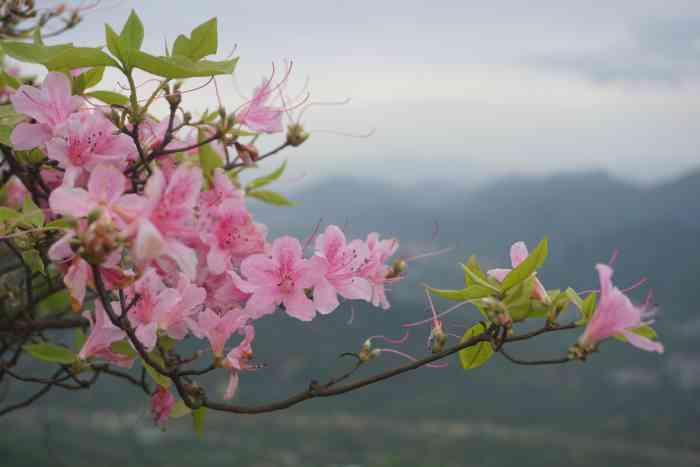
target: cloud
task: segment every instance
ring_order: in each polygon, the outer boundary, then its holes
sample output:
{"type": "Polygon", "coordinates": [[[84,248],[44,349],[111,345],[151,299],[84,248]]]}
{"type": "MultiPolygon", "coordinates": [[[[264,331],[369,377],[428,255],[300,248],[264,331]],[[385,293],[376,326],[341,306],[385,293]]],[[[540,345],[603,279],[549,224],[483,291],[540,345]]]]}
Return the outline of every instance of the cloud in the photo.
{"type": "Polygon", "coordinates": [[[569,51],[536,58],[530,64],[536,68],[545,68],[579,74],[595,82],[604,83],[626,82],[631,83],[657,83],[678,84],[700,78],[700,17],[690,17],[650,21],[634,26],[626,36],[611,44],[594,50],[578,51],[569,51]]]}

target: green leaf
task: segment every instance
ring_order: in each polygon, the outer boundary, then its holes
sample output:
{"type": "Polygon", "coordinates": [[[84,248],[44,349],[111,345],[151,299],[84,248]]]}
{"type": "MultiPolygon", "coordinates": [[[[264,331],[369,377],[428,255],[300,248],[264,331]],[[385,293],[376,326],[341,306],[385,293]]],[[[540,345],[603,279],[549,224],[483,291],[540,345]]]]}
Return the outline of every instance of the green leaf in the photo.
{"type": "Polygon", "coordinates": [[[146,71],[154,75],[170,79],[179,79],[195,77],[208,77],[217,75],[232,74],[238,61],[238,57],[229,60],[219,61],[205,61],[207,60],[194,61],[187,57],[179,55],[168,57],[161,57],[152,55],[139,51],[132,51],[131,56],[131,65],[146,71]]]}
{"type": "Polygon", "coordinates": [[[206,56],[217,53],[218,38],[217,37],[217,19],[213,18],[208,21],[200,25],[192,30],[190,39],[182,34],[177,37],[173,46],[173,55],[179,55],[184,56],[196,61],[201,59],[206,56]]]}
{"type": "MultiPolygon", "coordinates": [[[[470,270],[470,272],[476,275],[484,281],[488,282],[487,277],[482,270],[475,256],[471,255],[468,259],[466,264],[463,268],[465,267],[470,270]]],[[[468,275],[465,270],[465,284],[467,287],[476,283],[471,279],[471,275],[468,275]]]]}
{"type": "Polygon", "coordinates": [[[597,296],[596,292],[590,292],[582,304],[581,311],[583,318],[586,322],[590,320],[594,313],[596,308],[597,296]]]}
{"type": "Polygon", "coordinates": [[[128,66],[126,62],[128,58],[125,47],[123,46],[120,38],[110,25],[105,24],[105,40],[108,50],[118,59],[124,64],[128,66]]]}
{"type": "Polygon", "coordinates": [[[7,126],[13,128],[18,123],[26,119],[26,117],[22,114],[15,112],[14,108],[9,103],[4,105],[0,105],[0,125],[7,126]]]}
{"type": "Polygon", "coordinates": [[[206,411],[206,407],[201,407],[193,411],[192,410],[193,427],[198,438],[202,438],[204,431],[204,424],[206,411]]]}
{"type": "MultiPolygon", "coordinates": [[[[165,388],[169,388],[172,382],[170,378],[160,373],[144,361],[142,361],[144,367],[146,371],[156,384],[165,388]]],[[[161,367],[166,367],[163,360],[156,352],[149,353],[150,360],[151,359],[161,367]]]]}
{"type": "Polygon", "coordinates": [[[44,213],[34,202],[30,196],[25,196],[22,211],[24,220],[34,226],[39,227],[43,226],[45,220],[44,213]]]}
{"type": "Polygon", "coordinates": [[[70,296],[68,290],[62,290],[52,294],[40,301],[37,305],[37,314],[42,317],[54,314],[59,314],[70,310],[70,296]]]}
{"type": "Polygon", "coordinates": [[[7,86],[13,89],[19,88],[22,84],[20,80],[13,76],[9,74],[4,70],[0,70],[0,81],[3,86],[7,86]]]}
{"type": "Polygon", "coordinates": [[[437,295],[450,300],[457,301],[464,301],[478,299],[491,295],[493,291],[489,288],[476,284],[475,284],[459,290],[436,289],[428,286],[429,290],[437,295]]]}
{"type": "Polygon", "coordinates": [[[45,65],[50,60],[55,57],[72,48],[72,44],[69,43],[51,46],[45,46],[42,44],[35,44],[22,42],[8,41],[1,42],[3,51],[8,55],[22,62],[40,64],[45,65]]]}
{"type": "Polygon", "coordinates": [[[500,289],[489,282],[487,278],[481,274],[475,271],[471,268],[463,264],[460,264],[465,274],[465,282],[467,282],[487,288],[495,292],[500,293],[500,289]]]}
{"type": "Polygon", "coordinates": [[[62,217],[46,224],[45,227],[46,229],[65,230],[73,228],[76,226],[76,221],[74,218],[66,217],[62,217]]]}
{"type": "Polygon", "coordinates": [[[73,94],[78,95],[83,94],[86,89],[96,86],[101,80],[104,73],[105,67],[100,66],[91,68],[88,70],[73,78],[72,83],[72,88],[73,94]]]}
{"type": "Polygon", "coordinates": [[[44,63],[49,70],[69,70],[86,67],[110,66],[114,67],[118,67],[117,62],[111,57],[99,48],[81,47],[69,47],[61,52],[53,55],[44,63]]]}
{"type": "Polygon", "coordinates": [[[506,305],[510,315],[515,322],[519,322],[524,320],[530,316],[532,308],[532,299],[531,299],[534,288],[534,278],[530,278],[529,280],[525,280],[509,291],[503,301],[506,305]]]}
{"type": "Polygon", "coordinates": [[[118,341],[111,344],[110,347],[112,351],[119,354],[124,355],[130,358],[134,358],[138,357],[138,353],[126,339],[124,340],[118,341]]]}
{"type": "Polygon", "coordinates": [[[191,413],[191,409],[183,402],[185,401],[179,400],[173,407],[170,414],[170,418],[175,419],[182,417],[191,413]]]}
{"type": "Polygon", "coordinates": [[[8,207],[0,206],[0,222],[10,221],[14,221],[20,218],[21,214],[17,211],[8,207]]]}
{"type": "Polygon", "coordinates": [[[21,255],[24,262],[30,269],[34,273],[38,273],[45,274],[45,267],[39,252],[35,249],[21,251],[21,255]]]}
{"type": "Polygon", "coordinates": [[[528,278],[535,273],[538,268],[542,266],[548,255],[548,240],[546,236],[523,262],[518,266],[509,272],[501,283],[501,288],[505,291],[515,286],[528,278]]]}
{"type": "Polygon", "coordinates": [[[84,332],[81,328],[76,328],[74,335],[74,338],[72,348],[73,348],[75,352],[79,352],[82,348],[84,345],[86,340],[86,336],[84,332]]]}
{"type": "MultiPolygon", "coordinates": [[[[222,158],[213,148],[210,143],[199,147],[198,151],[200,163],[204,176],[209,180],[210,180],[216,168],[220,168],[224,166],[222,158]]],[[[198,136],[198,142],[200,143],[208,137],[203,131],[199,131],[198,136]]]]}
{"type": "Polygon", "coordinates": [[[573,289],[569,287],[570,288],[567,288],[565,292],[567,296],[570,300],[579,310],[583,310],[583,301],[576,291],[573,289]]]}
{"type": "Polygon", "coordinates": [[[125,49],[129,50],[133,49],[138,50],[141,48],[144,36],[144,28],[140,19],[134,10],[132,10],[126,22],[123,27],[119,37],[121,44],[125,49]]]}
{"type": "Polygon", "coordinates": [[[272,191],[266,190],[257,190],[248,193],[248,195],[269,204],[280,206],[285,206],[290,207],[295,205],[296,203],[288,199],[282,195],[278,193],[272,191]]]}
{"type": "Polygon", "coordinates": [[[118,105],[125,106],[129,104],[129,98],[121,94],[115,92],[99,90],[86,93],[85,92],[85,96],[92,97],[97,99],[110,105],[118,105]]]}
{"type": "Polygon", "coordinates": [[[253,180],[246,185],[245,191],[248,192],[267,185],[273,182],[281,177],[285,170],[287,165],[287,161],[284,161],[278,168],[271,173],[265,176],[257,178],[253,180]]]}
{"type": "MultiPolygon", "coordinates": [[[[494,352],[489,341],[484,341],[459,351],[459,359],[463,369],[467,370],[477,368],[486,363],[492,356],[494,352]]],[[[466,331],[460,342],[465,342],[475,336],[477,336],[485,332],[487,328],[485,324],[481,323],[477,323],[466,331]]]]}
{"type": "Polygon", "coordinates": [[[0,144],[2,144],[7,146],[11,146],[11,134],[14,128],[8,126],[0,125],[0,144]]]}
{"type": "Polygon", "coordinates": [[[78,357],[70,350],[64,347],[45,342],[43,343],[24,345],[23,349],[31,354],[34,358],[51,363],[70,364],[74,362],[78,357]]]}

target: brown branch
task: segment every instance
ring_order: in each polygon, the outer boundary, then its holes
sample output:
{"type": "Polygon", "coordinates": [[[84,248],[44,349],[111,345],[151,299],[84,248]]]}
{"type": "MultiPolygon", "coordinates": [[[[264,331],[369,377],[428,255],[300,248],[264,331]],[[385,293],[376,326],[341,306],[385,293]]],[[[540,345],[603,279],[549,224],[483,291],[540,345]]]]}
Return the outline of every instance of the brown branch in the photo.
{"type": "Polygon", "coordinates": [[[500,349],[499,353],[503,355],[506,359],[515,364],[521,365],[532,366],[543,365],[564,364],[573,360],[567,356],[565,357],[551,359],[533,360],[525,360],[514,357],[507,353],[504,349],[500,349]]]}

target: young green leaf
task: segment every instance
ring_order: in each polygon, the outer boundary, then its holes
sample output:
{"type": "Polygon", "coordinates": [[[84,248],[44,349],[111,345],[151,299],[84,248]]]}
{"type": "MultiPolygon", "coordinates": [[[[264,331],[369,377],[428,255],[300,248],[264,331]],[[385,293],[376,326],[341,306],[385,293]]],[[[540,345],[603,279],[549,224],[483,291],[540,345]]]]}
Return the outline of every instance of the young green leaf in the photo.
{"type": "Polygon", "coordinates": [[[580,310],[583,308],[583,301],[576,291],[570,287],[566,289],[565,293],[572,303],[580,310]]]}
{"type": "Polygon", "coordinates": [[[429,290],[437,295],[450,300],[457,301],[462,301],[478,299],[491,295],[492,290],[477,284],[461,289],[454,290],[438,289],[428,287],[429,290]]]}
{"type": "Polygon", "coordinates": [[[489,289],[496,293],[500,293],[500,289],[489,282],[487,278],[481,274],[469,267],[463,264],[460,264],[465,274],[465,280],[472,284],[479,285],[489,289]]]}
{"type": "Polygon", "coordinates": [[[192,410],[193,427],[198,438],[202,438],[204,431],[204,424],[206,411],[206,407],[201,407],[193,411],[192,410]]]}
{"type": "Polygon", "coordinates": [[[125,106],[129,104],[129,98],[121,94],[110,91],[98,90],[86,93],[85,92],[85,96],[92,97],[110,105],[118,105],[125,106]]]}
{"type": "Polygon", "coordinates": [[[70,364],[77,360],[77,356],[72,351],[64,347],[49,343],[45,342],[42,343],[26,345],[22,348],[35,358],[46,362],[64,364],[70,364]]]}
{"type": "MultiPolygon", "coordinates": [[[[172,383],[171,379],[167,376],[163,375],[144,361],[142,361],[144,367],[146,371],[156,384],[165,388],[169,388],[172,383]]],[[[148,354],[150,358],[161,367],[166,367],[163,360],[155,351],[148,354]]]]}
{"type": "Polygon", "coordinates": [[[213,18],[193,29],[189,38],[183,35],[177,37],[173,46],[173,55],[178,55],[190,58],[196,62],[206,56],[216,54],[218,45],[217,30],[217,19],[213,18]]]}
{"type": "MultiPolygon", "coordinates": [[[[642,325],[642,326],[629,330],[633,333],[652,340],[657,340],[658,336],[655,330],[651,326],[647,325],[642,325]]],[[[627,338],[622,334],[619,334],[612,336],[616,339],[623,342],[627,342],[627,338]]]]}
{"type": "Polygon", "coordinates": [[[586,322],[590,320],[594,313],[596,308],[597,296],[596,292],[590,292],[582,304],[581,310],[582,316],[585,321],[586,322]]]}
{"type": "Polygon", "coordinates": [[[118,65],[115,60],[99,48],[79,47],[68,47],[62,51],[51,56],[44,64],[50,70],[69,70],[78,68],[104,66],[118,67],[118,65]]]}
{"type": "Polygon", "coordinates": [[[45,266],[43,262],[39,252],[35,249],[21,251],[21,255],[24,262],[30,269],[32,273],[36,273],[45,274],[45,266]]]}
{"type": "Polygon", "coordinates": [[[255,198],[269,204],[273,204],[273,205],[290,207],[295,205],[296,203],[288,199],[284,196],[276,192],[271,191],[267,190],[256,190],[248,193],[248,196],[255,198]]]}
{"type": "Polygon", "coordinates": [[[2,49],[6,54],[19,61],[29,63],[45,65],[48,61],[73,47],[71,43],[49,46],[45,46],[42,44],[8,41],[1,41],[2,49]]]}
{"type": "Polygon", "coordinates": [[[548,240],[546,236],[522,263],[508,273],[502,282],[501,285],[502,290],[506,291],[527,279],[539,269],[547,258],[548,252],[548,240]]]}
{"type": "Polygon", "coordinates": [[[120,41],[123,47],[128,50],[133,49],[139,50],[142,46],[144,35],[144,28],[140,19],[134,10],[132,10],[119,36],[120,41]]]}
{"type": "Polygon", "coordinates": [[[170,418],[175,419],[182,417],[191,413],[191,409],[183,402],[185,401],[179,400],[173,407],[170,414],[170,418]]]}
{"type": "Polygon", "coordinates": [[[67,290],[62,290],[52,294],[37,303],[37,314],[42,317],[54,314],[62,313],[70,310],[70,296],[67,290]]]}
{"type": "Polygon", "coordinates": [[[44,212],[35,204],[30,196],[25,196],[22,209],[23,219],[25,221],[36,227],[40,227],[43,226],[45,219],[44,212]]]}
{"type": "Polygon", "coordinates": [[[19,219],[21,215],[21,213],[13,209],[4,206],[0,206],[0,222],[15,221],[19,219]]]}
{"type": "Polygon", "coordinates": [[[84,93],[86,89],[96,86],[101,80],[104,73],[105,67],[101,66],[99,67],[93,67],[77,76],[72,78],[72,92],[76,95],[80,95],[84,93]]]}
{"type": "Polygon", "coordinates": [[[156,56],[140,51],[131,51],[130,58],[130,64],[134,67],[142,69],[154,75],[170,79],[181,79],[195,77],[208,77],[218,75],[223,75],[232,74],[238,61],[238,57],[229,60],[219,61],[210,61],[204,60],[194,61],[188,57],[180,55],[176,55],[171,57],[162,57],[156,56]]]}
{"type": "MultiPolygon", "coordinates": [[[[213,148],[210,144],[206,144],[199,147],[198,151],[200,163],[203,173],[208,180],[210,180],[216,168],[224,167],[224,164],[222,158],[213,148]]],[[[198,143],[204,141],[208,136],[201,130],[198,135],[198,143]]]]}
{"type": "Polygon", "coordinates": [[[75,352],[79,352],[82,348],[84,345],[87,338],[84,332],[81,328],[77,328],[75,331],[74,336],[72,348],[73,348],[75,352]]]}
{"type": "Polygon", "coordinates": [[[245,191],[249,192],[267,185],[273,182],[281,177],[285,170],[287,165],[286,159],[279,167],[269,174],[265,176],[260,177],[253,180],[246,185],[245,191]]]}
{"type": "Polygon", "coordinates": [[[138,353],[127,340],[123,340],[112,343],[110,346],[111,350],[116,353],[126,356],[130,358],[134,358],[138,357],[138,353]]]}
{"type": "MultiPolygon", "coordinates": [[[[483,341],[459,351],[459,359],[463,369],[468,370],[480,367],[488,361],[494,353],[489,341],[483,341]]],[[[487,328],[485,324],[481,323],[477,323],[466,331],[461,340],[462,343],[485,332],[487,328]]]]}
{"type": "MultiPolygon", "coordinates": [[[[476,256],[472,255],[468,258],[466,265],[462,268],[466,268],[470,270],[470,272],[474,274],[484,281],[488,282],[488,280],[476,258],[476,256]]],[[[475,283],[468,274],[464,270],[465,274],[464,281],[465,279],[465,285],[468,286],[472,285],[475,283]]]]}

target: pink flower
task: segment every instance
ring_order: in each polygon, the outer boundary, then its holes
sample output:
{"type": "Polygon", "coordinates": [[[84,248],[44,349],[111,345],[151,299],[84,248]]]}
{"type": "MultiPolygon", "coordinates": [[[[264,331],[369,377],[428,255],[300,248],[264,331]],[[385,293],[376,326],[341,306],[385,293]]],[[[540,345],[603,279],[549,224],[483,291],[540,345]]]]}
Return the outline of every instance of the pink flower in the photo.
{"type": "Polygon", "coordinates": [[[202,234],[202,240],[210,246],[207,256],[207,265],[212,274],[221,274],[232,267],[234,263],[238,264],[242,259],[255,253],[262,253],[265,249],[266,228],[260,224],[254,223],[251,215],[243,204],[231,198],[222,203],[213,217],[209,231],[202,234]]]}
{"type": "Polygon", "coordinates": [[[213,354],[217,357],[223,356],[224,347],[231,335],[249,320],[249,317],[241,312],[240,307],[221,313],[218,313],[209,308],[200,313],[197,318],[196,322],[191,323],[191,328],[194,335],[199,338],[207,338],[212,349],[213,354]]]}
{"type": "Polygon", "coordinates": [[[284,304],[286,313],[302,321],[311,321],[315,315],[315,305],[306,295],[305,290],[318,283],[325,271],[325,263],[317,257],[308,260],[302,259],[302,248],[300,243],[296,238],[285,236],[275,240],[272,245],[271,256],[260,254],[250,256],[241,263],[241,271],[248,281],[243,281],[234,271],[230,272],[238,288],[242,291],[252,294],[245,307],[245,312],[255,319],[274,312],[277,305],[284,304]]]}
{"type": "Polygon", "coordinates": [[[19,209],[23,204],[25,196],[29,193],[25,186],[17,176],[13,174],[4,186],[5,198],[3,205],[10,207],[14,209],[19,209]]]}
{"type": "Polygon", "coordinates": [[[244,334],[244,340],[227,354],[224,366],[230,369],[229,383],[225,392],[224,399],[231,399],[235,394],[238,388],[239,378],[238,372],[248,370],[253,368],[247,364],[253,354],[252,347],[252,342],[255,336],[254,326],[250,325],[246,325],[241,329],[241,333],[244,334]]]}
{"type": "Polygon", "coordinates": [[[349,299],[359,299],[370,301],[372,297],[372,286],[367,279],[359,276],[360,269],[367,258],[369,251],[367,245],[360,240],[354,240],[348,244],[344,235],[340,228],[334,225],[329,225],[323,234],[319,235],[316,240],[316,255],[325,262],[325,274],[314,287],[314,301],[319,312],[323,314],[330,313],[339,305],[337,294],[349,299]]]}
{"type": "MultiPolygon", "coordinates": [[[[71,247],[71,241],[80,233],[85,232],[86,222],[81,222],[77,230],[70,230],[61,238],[52,245],[48,251],[48,257],[57,264],[58,269],[63,273],[63,280],[69,292],[72,308],[78,312],[82,307],[88,284],[93,282],[92,269],[87,261],[74,253],[71,247]]],[[[123,270],[119,265],[121,258],[121,249],[111,253],[100,266],[100,271],[108,289],[125,286],[131,279],[131,274],[123,270]]]]}
{"type": "Polygon", "coordinates": [[[179,299],[175,305],[160,316],[158,322],[158,327],[164,331],[174,339],[181,340],[187,335],[189,323],[199,311],[206,298],[206,293],[205,289],[192,284],[188,278],[184,275],[180,274],[176,289],[179,295],[179,299]]]}
{"type": "Polygon", "coordinates": [[[53,134],[53,130],[67,119],[69,115],[78,110],[82,103],[82,99],[71,95],[71,84],[69,78],[59,72],[51,72],[46,77],[40,88],[24,85],[11,95],[10,99],[15,110],[34,119],[37,123],[21,123],[16,126],[11,135],[11,141],[14,148],[20,150],[28,150],[42,145],[49,141],[53,134]]]}
{"type": "Polygon", "coordinates": [[[183,164],[176,169],[167,183],[162,171],[155,167],[143,191],[147,199],[147,204],[141,215],[132,252],[139,262],[146,262],[164,255],[174,260],[180,269],[192,280],[196,277],[197,259],[195,251],[183,243],[184,239],[197,237],[194,222],[194,211],[201,189],[203,181],[201,172],[198,168],[183,164]]]}
{"type": "Polygon", "coordinates": [[[111,350],[111,344],[125,338],[126,334],[112,323],[108,317],[99,299],[95,306],[94,321],[90,312],[85,311],[84,316],[89,320],[91,329],[90,333],[78,355],[80,359],[85,360],[92,357],[99,357],[109,362],[127,368],[132,366],[133,359],[121,354],[119,354],[111,350]]]}
{"type": "Polygon", "coordinates": [[[173,408],[176,403],[176,401],[170,390],[162,386],[158,385],[155,391],[151,397],[151,411],[154,422],[159,427],[164,428],[168,421],[173,408]]]}
{"type": "Polygon", "coordinates": [[[360,270],[360,276],[366,278],[372,286],[372,292],[371,303],[375,306],[386,310],[391,307],[386,296],[385,286],[390,268],[385,262],[397,251],[399,244],[396,239],[390,239],[380,240],[378,232],[368,234],[366,243],[368,250],[368,254],[363,265],[360,270]]]}
{"type": "Polygon", "coordinates": [[[122,168],[129,154],[137,151],[131,139],[126,135],[116,133],[117,129],[102,113],[95,111],[83,111],[69,116],[67,120],[54,130],[55,137],[46,143],[48,158],[58,161],[60,167],[66,169],[63,185],[73,186],[82,174],[92,171],[99,164],[111,164],[122,168]]]}
{"type": "Polygon", "coordinates": [[[253,96],[248,104],[240,111],[236,115],[236,121],[255,132],[270,133],[276,133],[282,131],[282,118],[283,110],[267,106],[266,104],[274,90],[272,88],[272,80],[263,79],[262,84],[254,90],[253,96]]]}
{"type": "Polygon", "coordinates": [[[131,324],[135,329],[136,336],[145,348],[150,351],[154,348],[157,340],[157,332],[160,320],[164,319],[168,312],[174,309],[181,299],[179,292],[175,289],[167,288],[153,268],[149,268],[140,279],[133,284],[127,291],[127,304],[138,295],[138,300],[128,311],[127,315],[131,324]]]}
{"type": "MultiPolygon", "coordinates": [[[[512,267],[515,268],[519,266],[529,255],[528,249],[523,241],[514,243],[511,247],[510,252],[512,267]]],[[[537,277],[534,278],[534,289],[532,294],[532,298],[545,302],[549,302],[549,297],[544,287],[537,277]]],[[[487,272],[488,276],[492,277],[501,282],[504,280],[507,275],[512,269],[492,269],[487,272]]]]}
{"type": "Polygon", "coordinates": [[[115,223],[117,227],[124,228],[135,219],[143,208],[144,202],[143,198],[134,194],[124,195],[127,181],[123,174],[113,166],[101,165],[96,167],[91,175],[87,185],[87,189],[62,186],[52,192],[49,199],[49,204],[52,211],[57,214],[72,216],[78,218],[84,218],[97,209],[101,210],[101,218],[115,223]]]}
{"type": "Polygon", "coordinates": [[[592,349],[598,342],[615,335],[623,335],[630,344],[640,349],[659,353],[663,353],[664,349],[663,345],[648,338],[634,333],[634,329],[653,322],[650,318],[651,313],[648,306],[639,307],[634,305],[624,293],[612,284],[613,269],[603,263],[596,266],[600,281],[600,298],[596,310],[588,323],[584,332],[579,338],[578,343],[585,349],[592,349]]]}
{"type": "Polygon", "coordinates": [[[243,192],[235,187],[223,169],[216,168],[212,177],[213,181],[209,190],[202,192],[200,196],[200,209],[206,212],[218,207],[225,201],[232,200],[243,205],[244,201],[243,192]]]}

